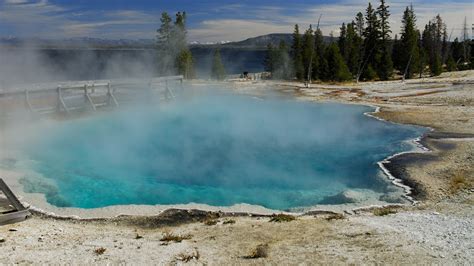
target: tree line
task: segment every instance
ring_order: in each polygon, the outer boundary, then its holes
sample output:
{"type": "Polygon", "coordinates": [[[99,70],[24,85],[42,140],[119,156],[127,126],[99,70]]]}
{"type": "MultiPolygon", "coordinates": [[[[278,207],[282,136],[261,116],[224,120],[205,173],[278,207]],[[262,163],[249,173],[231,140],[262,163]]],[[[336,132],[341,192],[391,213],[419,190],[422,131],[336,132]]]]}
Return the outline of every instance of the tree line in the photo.
{"type": "Polygon", "coordinates": [[[264,64],[266,71],[271,72],[274,79],[290,79],[305,80],[309,82],[313,80],[329,81],[368,80],[388,80],[397,75],[404,79],[422,76],[428,74],[432,76],[440,75],[444,71],[464,70],[473,68],[474,63],[472,50],[474,43],[469,40],[466,19],[462,40],[456,39],[452,41],[446,25],[439,14],[435,17],[420,31],[416,26],[417,19],[413,6],[407,6],[403,14],[401,34],[391,38],[392,31],[389,22],[390,15],[389,7],[385,0],[379,0],[379,6],[374,8],[370,2],[363,15],[360,11],[350,23],[342,23],[338,39],[331,37],[329,42],[325,41],[319,26],[315,29],[311,26],[302,34],[298,24],[294,27],[292,44],[290,48],[283,40],[277,48],[269,44],[264,64]]]}
{"type": "MultiPolygon", "coordinates": [[[[163,12],[160,19],[161,25],[157,32],[156,40],[157,38],[157,71],[159,76],[176,75],[183,75],[185,79],[190,79],[195,78],[194,61],[192,54],[189,48],[187,40],[186,21],[186,12],[177,12],[174,22],[171,17],[167,12],[163,12]]],[[[225,79],[226,75],[225,69],[220,56],[220,51],[216,49],[214,52],[211,77],[214,79],[221,80],[225,79]]]]}

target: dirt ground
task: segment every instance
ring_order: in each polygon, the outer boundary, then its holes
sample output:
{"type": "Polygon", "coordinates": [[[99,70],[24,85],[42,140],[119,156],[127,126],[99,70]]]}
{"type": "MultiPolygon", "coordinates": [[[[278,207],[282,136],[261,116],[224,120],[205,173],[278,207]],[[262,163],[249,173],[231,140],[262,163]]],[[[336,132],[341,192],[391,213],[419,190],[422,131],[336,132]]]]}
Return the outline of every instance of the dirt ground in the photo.
{"type": "MultiPolygon", "coordinates": [[[[234,85],[236,90],[252,92],[274,88],[304,100],[317,101],[331,101],[375,105],[381,107],[378,117],[395,122],[427,126],[435,129],[422,141],[432,152],[402,157],[394,161],[401,176],[416,187],[418,204],[401,208],[371,209],[342,213],[342,215],[324,214],[307,214],[287,222],[270,222],[271,217],[242,215],[227,217],[221,214],[214,216],[198,216],[194,219],[181,219],[181,224],[156,222],[166,218],[126,217],[122,219],[109,219],[81,221],[66,219],[58,219],[37,215],[24,222],[0,227],[0,264],[68,263],[77,264],[101,263],[125,264],[308,264],[474,264],[474,71],[465,71],[445,74],[441,77],[421,80],[348,84],[313,84],[310,89],[295,83],[264,82],[256,84],[234,85]],[[183,237],[180,242],[162,241],[165,236],[183,237]]],[[[176,222],[183,213],[170,220],[176,222]]]]}

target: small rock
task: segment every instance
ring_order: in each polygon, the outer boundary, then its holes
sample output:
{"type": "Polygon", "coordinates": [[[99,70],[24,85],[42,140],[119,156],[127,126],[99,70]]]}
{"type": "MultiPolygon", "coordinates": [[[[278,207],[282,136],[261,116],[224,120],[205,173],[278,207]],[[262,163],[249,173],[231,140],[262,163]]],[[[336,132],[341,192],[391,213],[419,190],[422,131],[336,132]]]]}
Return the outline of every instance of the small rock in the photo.
{"type": "Polygon", "coordinates": [[[1,238],[0,239],[0,243],[4,243],[6,240],[7,239],[1,238]]]}
{"type": "Polygon", "coordinates": [[[10,228],[9,230],[10,232],[14,232],[18,231],[18,230],[14,228],[10,228]]]}

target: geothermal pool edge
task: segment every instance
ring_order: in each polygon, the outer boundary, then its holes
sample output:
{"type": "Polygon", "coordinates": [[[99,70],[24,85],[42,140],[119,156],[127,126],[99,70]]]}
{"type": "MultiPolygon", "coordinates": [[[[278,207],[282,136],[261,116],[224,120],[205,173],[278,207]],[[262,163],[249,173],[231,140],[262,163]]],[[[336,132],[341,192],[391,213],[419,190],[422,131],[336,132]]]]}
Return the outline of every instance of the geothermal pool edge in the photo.
{"type": "MultiPolygon", "coordinates": [[[[352,213],[357,210],[376,207],[395,206],[408,206],[411,204],[417,204],[418,202],[412,195],[416,188],[412,187],[405,183],[404,176],[397,177],[391,172],[387,166],[394,159],[407,154],[422,153],[431,152],[428,148],[422,145],[421,142],[426,136],[426,134],[413,139],[405,140],[414,144],[415,149],[394,154],[376,163],[384,176],[389,179],[392,185],[402,188],[404,192],[403,197],[410,201],[406,203],[388,203],[384,204],[367,202],[356,204],[315,205],[310,207],[296,208],[299,211],[277,210],[269,209],[259,205],[243,204],[237,204],[230,206],[213,206],[205,204],[198,204],[194,203],[184,204],[160,205],[116,205],[112,206],[88,209],[69,207],[57,207],[47,202],[44,194],[38,193],[27,193],[23,191],[23,186],[17,178],[14,182],[11,178],[7,178],[10,183],[16,182],[11,186],[18,190],[21,189],[20,195],[24,195],[24,202],[28,204],[33,211],[49,217],[61,219],[67,218],[80,220],[84,219],[105,218],[111,218],[124,215],[133,216],[153,216],[164,212],[171,209],[192,210],[200,210],[208,212],[237,213],[244,213],[256,215],[270,215],[274,213],[286,213],[296,215],[304,215],[305,213],[318,211],[327,212],[345,212],[352,213]]],[[[380,112],[381,107],[368,104],[358,103],[344,103],[351,105],[359,105],[374,108],[374,111],[365,112],[364,115],[382,121],[395,124],[400,124],[377,117],[376,114],[380,112]]],[[[433,131],[432,127],[427,129],[433,131]]]]}

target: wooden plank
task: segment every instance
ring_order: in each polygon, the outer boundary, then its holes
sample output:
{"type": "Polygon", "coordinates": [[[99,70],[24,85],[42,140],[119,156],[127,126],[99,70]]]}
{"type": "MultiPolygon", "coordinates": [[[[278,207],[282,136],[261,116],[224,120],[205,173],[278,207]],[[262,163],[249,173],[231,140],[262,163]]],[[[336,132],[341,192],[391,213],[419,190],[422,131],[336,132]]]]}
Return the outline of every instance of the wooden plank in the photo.
{"type": "MultiPolygon", "coordinates": [[[[66,105],[62,96],[61,87],[58,87],[57,89],[58,97],[59,105],[60,103],[59,107],[62,107],[65,111],[67,113],[69,113],[68,107],[66,105]]],[[[59,109],[60,112],[60,108],[59,109]]]]}
{"type": "Polygon", "coordinates": [[[97,111],[96,107],[89,94],[87,89],[87,85],[84,85],[84,91],[86,99],[89,103],[94,111],[97,111]]]}
{"type": "Polygon", "coordinates": [[[23,210],[27,210],[26,209],[17,198],[4,181],[0,177],[0,190],[4,193],[7,198],[11,203],[15,209],[19,211],[23,210]]]}
{"type": "Polygon", "coordinates": [[[29,94],[28,90],[25,90],[25,97],[26,105],[29,111],[32,112],[33,112],[33,108],[32,106],[29,98],[29,94]]]}
{"type": "Polygon", "coordinates": [[[25,209],[25,210],[9,212],[10,213],[0,214],[0,225],[5,225],[20,222],[25,220],[31,215],[29,211],[25,209]]]}

